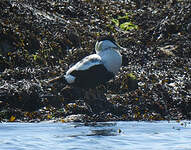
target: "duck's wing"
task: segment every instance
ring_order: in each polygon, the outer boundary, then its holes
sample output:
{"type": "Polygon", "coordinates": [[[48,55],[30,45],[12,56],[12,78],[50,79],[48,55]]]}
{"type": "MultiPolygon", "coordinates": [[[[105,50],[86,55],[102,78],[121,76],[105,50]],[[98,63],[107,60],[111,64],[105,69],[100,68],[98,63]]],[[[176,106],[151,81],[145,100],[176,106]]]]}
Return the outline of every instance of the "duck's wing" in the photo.
{"type": "Polygon", "coordinates": [[[114,74],[108,71],[105,67],[99,55],[94,54],[86,57],[79,62],[67,71],[65,78],[68,82],[69,83],[79,87],[86,88],[91,88],[95,87],[100,84],[102,84],[106,82],[111,79],[114,75],[114,74]]]}
{"type": "Polygon", "coordinates": [[[91,67],[96,65],[100,65],[103,64],[103,63],[100,56],[96,54],[91,54],[93,55],[90,55],[84,58],[80,61],[71,67],[66,73],[66,75],[72,74],[71,73],[71,72],[76,71],[83,70],[87,70],[91,67]]]}

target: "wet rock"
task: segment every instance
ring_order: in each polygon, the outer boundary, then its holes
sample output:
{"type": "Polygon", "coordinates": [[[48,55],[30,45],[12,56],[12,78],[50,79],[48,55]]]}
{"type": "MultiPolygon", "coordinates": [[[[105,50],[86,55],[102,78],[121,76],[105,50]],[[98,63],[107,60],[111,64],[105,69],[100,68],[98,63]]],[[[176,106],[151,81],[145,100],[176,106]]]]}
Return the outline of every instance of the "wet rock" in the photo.
{"type": "Polygon", "coordinates": [[[88,106],[85,102],[81,101],[77,100],[79,101],[76,101],[76,103],[70,103],[66,104],[65,108],[66,114],[88,114],[89,115],[93,113],[92,110],[89,105],[88,106]]]}
{"type": "Polygon", "coordinates": [[[13,45],[8,41],[3,39],[1,40],[0,41],[0,52],[1,54],[6,56],[8,53],[13,52],[14,48],[13,45]]]}
{"type": "Polygon", "coordinates": [[[83,121],[87,122],[91,119],[89,119],[90,117],[84,114],[79,114],[77,115],[70,115],[63,119],[62,122],[85,122],[83,121]]]}
{"type": "Polygon", "coordinates": [[[69,101],[72,102],[73,100],[83,98],[84,94],[83,95],[83,90],[79,88],[71,87],[67,86],[63,88],[60,93],[64,98],[64,99],[69,101]]]}

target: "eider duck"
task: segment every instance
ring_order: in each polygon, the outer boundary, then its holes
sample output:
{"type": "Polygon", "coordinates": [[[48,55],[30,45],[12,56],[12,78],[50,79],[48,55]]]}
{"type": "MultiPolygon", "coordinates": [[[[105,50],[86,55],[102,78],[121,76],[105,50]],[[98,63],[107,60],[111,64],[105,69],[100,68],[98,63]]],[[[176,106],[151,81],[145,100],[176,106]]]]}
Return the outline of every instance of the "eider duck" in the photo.
{"type": "Polygon", "coordinates": [[[66,74],[54,79],[50,80],[49,83],[53,82],[57,80],[64,82],[67,84],[77,87],[86,89],[90,88],[94,88],[99,85],[105,83],[114,77],[118,72],[122,64],[122,56],[119,51],[122,49],[115,41],[113,38],[109,37],[102,37],[97,41],[95,45],[95,49],[96,53],[91,55],[87,56],[80,61],[78,62],[69,69],[66,73],[66,74]]]}

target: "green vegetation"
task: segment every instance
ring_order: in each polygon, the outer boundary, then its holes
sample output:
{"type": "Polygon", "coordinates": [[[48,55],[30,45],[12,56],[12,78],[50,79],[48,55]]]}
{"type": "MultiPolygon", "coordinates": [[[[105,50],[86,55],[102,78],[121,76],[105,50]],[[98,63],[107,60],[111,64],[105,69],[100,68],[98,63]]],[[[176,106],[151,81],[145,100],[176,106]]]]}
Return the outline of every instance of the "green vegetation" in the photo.
{"type": "Polygon", "coordinates": [[[115,26],[119,27],[123,30],[128,31],[129,30],[138,29],[138,26],[132,23],[129,18],[129,14],[127,12],[125,15],[121,16],[117,16],[117,17],[115,20],[113,17],[112,22],[112,24],[113,22],[115,26]]]}

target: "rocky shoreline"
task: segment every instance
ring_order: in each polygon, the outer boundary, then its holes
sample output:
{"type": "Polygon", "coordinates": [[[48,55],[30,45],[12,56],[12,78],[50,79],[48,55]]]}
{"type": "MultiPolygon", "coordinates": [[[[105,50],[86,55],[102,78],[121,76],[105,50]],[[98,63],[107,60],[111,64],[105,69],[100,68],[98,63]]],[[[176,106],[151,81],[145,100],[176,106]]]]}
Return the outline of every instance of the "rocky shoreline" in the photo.
{"type": "Polygon", "coordinates": [[[47,120],[52,120],[65,122],[72,121],[79,121],[83,122],[94,121],[137,120],[178,120],[191,118],[191,2],[188,0],[161,0],[163,1],[145,0],[141,1],[133,0],[129,2],[121,1],[97,1],[79,0],[75,1],[43,0],[4,0],[0,2],[0,120],[2,122],[12,121],[25,122],[37,122],[47,120]],[[112,80],[105,85],[100,86],[96,88],[97,95],[89,94],[87,97],[84,90],[64,86],[60,82],[53,85],[48,85],[46,81],[62,74],[73,64],[88,55],[94,53],[94,47],[97,37],[104,35],[111,35],[115,37],[120,45],[126,48],[126,51],[122,52],[123,58],[123,65],[118,75],[112,80]]]}

